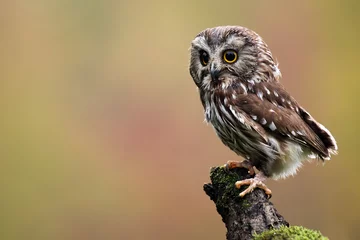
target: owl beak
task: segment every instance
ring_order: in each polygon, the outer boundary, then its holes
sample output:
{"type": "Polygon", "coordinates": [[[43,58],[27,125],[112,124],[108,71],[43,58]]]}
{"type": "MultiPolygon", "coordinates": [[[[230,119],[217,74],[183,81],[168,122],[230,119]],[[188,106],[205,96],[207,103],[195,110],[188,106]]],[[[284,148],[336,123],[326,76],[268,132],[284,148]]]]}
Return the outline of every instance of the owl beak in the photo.
{"type": "Polygon", "coordinates": [[[212,80],[215,82],[219,80],[220,72],[217,68],[217,67],[215,63],[212,63],[210,67],[210,72],[212,80]]]}

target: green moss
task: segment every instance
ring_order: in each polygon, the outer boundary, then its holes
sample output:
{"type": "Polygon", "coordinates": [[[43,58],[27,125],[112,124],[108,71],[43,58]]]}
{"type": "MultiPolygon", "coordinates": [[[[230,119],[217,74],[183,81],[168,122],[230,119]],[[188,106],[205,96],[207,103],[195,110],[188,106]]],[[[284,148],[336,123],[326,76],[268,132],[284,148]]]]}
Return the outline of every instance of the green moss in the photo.
{"type": "Polygon", "coordinates": [[[281,226],[280,228],[268,230],[260,234],[255,234],[254,236],[254,240],[328,240],[328,238],[323,236],[319,231],[312,230],[299,226],[290,226],[292,227],[281,226]]]}
{"type": "Polygon", "coordinates": [[[224,166],[220,166],[222,167],[215,167],[211,169],[211,173],[210,174],[211,178],[217,182],[217,183],[224,184],[235,183],[238,179],[238,175],[235,173],[231,172],[227,172],[224,166]]]}
{"type": "Polygon", "coordinates": [[[213,184],[219,186],[219,188],[223,191],[222,194],[218,194],[221,196],[216,202],[217,207],[219,207],[225,209],[227,208],[228,204],[230,200],[236,198],[239,200],[242,207],[245,210],[251,207],[251,203],[245,199],[240,197],[239,196],[240,192],[244,191],[248,186],[244,186],[240,189],[235,188],[235,183],[240,180],[242,180],[236,172],[226,170],[225,167],[221,166],[222,167],[215,167],[211,169],[210,176],[211,180],[213,184]]]}
{"type": "Polygon", "coordinates": [[[224,190],[224,191],[221,198],[217,200],[216,205],[220,207],[226,207],[230,197],[230,199],[238,196],[240,192],[235,186],[235,182],[239,180],[239,178],[237,174],[232,172],[227,172],[225,168],[223,167],[216,167],[211,169],[211,171],[210,176],[214,185],[218,185],[223,186],[220,188],[224,190]]]}
{"type": "Polygon", "coordinates": [[[242,208],[246,209],[250,207],[251,205],[251,203],[244,199],[242,203],[242,208]]]}

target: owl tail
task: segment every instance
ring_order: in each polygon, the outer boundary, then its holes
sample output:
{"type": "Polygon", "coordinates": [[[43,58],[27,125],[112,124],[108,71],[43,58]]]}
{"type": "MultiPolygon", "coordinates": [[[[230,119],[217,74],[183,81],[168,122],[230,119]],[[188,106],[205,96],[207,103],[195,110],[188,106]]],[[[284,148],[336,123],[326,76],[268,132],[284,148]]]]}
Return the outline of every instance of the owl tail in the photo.
{"type": "Polygon", "coordinates": [[[322,124],[318,123],[307,111],[302,108],[300,108],[300,114],[302,118],[318,136],[324,144],[327,149],[328,155],[326,156],[319,156],[322,158],[326,159],[330,159],[330,155],[333,154],[333,155],[337,154],[338,147],[335,139],[332,135],[329,130],[325,128],[322,124]]]}

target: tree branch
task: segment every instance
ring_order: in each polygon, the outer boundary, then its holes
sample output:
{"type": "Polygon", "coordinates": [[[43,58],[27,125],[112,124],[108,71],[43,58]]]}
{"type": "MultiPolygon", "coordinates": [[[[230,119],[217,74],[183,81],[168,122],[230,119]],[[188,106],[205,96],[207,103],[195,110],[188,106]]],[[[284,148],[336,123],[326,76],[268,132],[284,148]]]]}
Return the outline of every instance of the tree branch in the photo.
{"type": "Polygon", "coordinates": [[[235,186],[235,181],[251,178],[246,169],[238,168],[228,171],[223,167],[212,167],[210,174],[211,183],[204,184],[204,190],[209,197],[216,204],[216,208],[226,226],[227,230],[226,236],[227,240],[245,240],[254,239],[258,240],[267,239],[265,240],[275,239],[279,240],[286,239],[328,239],[320,234],[320,232],[296,226],[288,227],[289,223],[279,214],[262,189],[255,189],[252,193],[245,195],[244,198],[239,197],[239,193],[246,189],[246,185],[239,190],[235,186]]]}
{"type": "Polygon", "coordinates": [[[280,215],[269,200],[264,191],[260,189],[256,189],[250,194],[245,195],[244,198],[239,197],[239,193],[247,187],[242,188],[239,190],[235,188],[235,182],[241,180],[252,177],[247,172],[247,170],[242,168],[238,168],[228,171],[226,171],[224,167],[213,167],[210,173],[211,183],[205,184],[204,189],[205,192],[216,205],[217,210],[226,226],[227,229],[226,240],[253,239],[253,233],[261,233],[272,228],[277,228],[282,225],[289,226],[288,222],[280,215]]]}

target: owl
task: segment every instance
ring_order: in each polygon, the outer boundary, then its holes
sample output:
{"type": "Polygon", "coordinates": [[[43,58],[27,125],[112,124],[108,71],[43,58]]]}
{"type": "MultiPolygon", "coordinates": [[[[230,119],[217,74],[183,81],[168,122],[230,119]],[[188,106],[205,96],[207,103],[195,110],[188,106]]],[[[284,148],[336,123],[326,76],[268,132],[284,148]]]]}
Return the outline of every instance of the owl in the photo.
{"type": "Polygon", "coordinates": [[[279,179],[294,175],[301,166],[303,162],[309,159],[329,160],[332,154],[337,154],[337,144],[331,133],[321,124],[316,121],[285,89],[279,81],[281,77],[281,73],[267,45],[259,35],[253,31],[244,27],[236,26],[222,26],[206,29],[199,33],[191,43],[190,74],[199,91],[200,98],[204,111],[206,121],[212,125],[217,135],[223,143],[238,155],[244,158],[243,162],[237,161],[228,161],[225,165],[227,169],[239,167],[247,168],[254,177],[236,182],[235,186],[239,188],[244,185],[248,185],[247,189],[240,193],[241,198],[256,188],[261,188],[271,197],[271,191],[263,182],[268,178],[279,179]],[[258,171],[255,175],[254,166],[258,171]]]}

